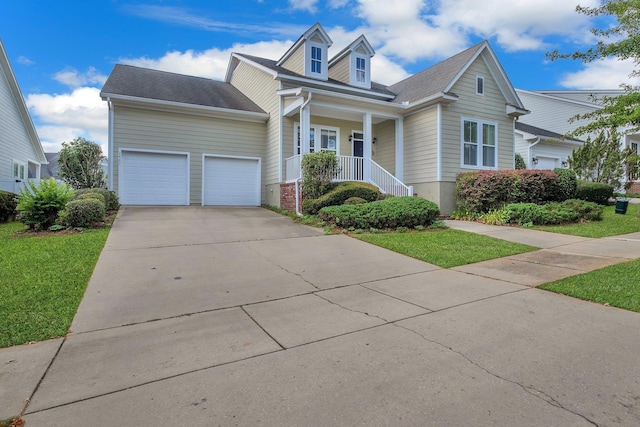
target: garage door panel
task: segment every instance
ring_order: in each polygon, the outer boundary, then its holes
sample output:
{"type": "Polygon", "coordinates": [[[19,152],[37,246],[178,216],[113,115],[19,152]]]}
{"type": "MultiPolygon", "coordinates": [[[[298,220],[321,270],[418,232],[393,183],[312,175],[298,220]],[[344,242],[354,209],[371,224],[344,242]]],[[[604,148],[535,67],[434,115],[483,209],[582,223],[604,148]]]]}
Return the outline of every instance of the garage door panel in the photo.
{"type": "Polygon", "coordinates": [[[183,205],[188,204],[188,183],[189,179],[188,164],[188,156],[184,154],[139,152],[122,150],[119,184],[121,204],[155,205],[183,205]]]}
{"type": "Polygon", "coordinates": [[[203,195],[203,205],[232,206],[260,206],[260,163],[258,159],[233,158],[221,157],[205,157],[203,195]]]}

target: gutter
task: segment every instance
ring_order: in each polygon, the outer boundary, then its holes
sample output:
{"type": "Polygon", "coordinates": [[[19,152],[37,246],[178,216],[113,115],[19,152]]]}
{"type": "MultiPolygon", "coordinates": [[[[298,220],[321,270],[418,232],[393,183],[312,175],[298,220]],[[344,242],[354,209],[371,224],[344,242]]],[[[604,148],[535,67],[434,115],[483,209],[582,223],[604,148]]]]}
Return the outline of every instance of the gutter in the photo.
{"type": "Polygon", "coordinates": [[[113,150],[114,120],[114,107],[110,97],[108,95],[106,99],[108,106],[108,144],[107,148],[108,152],[108,189],[113,191],[113,163],[114,159],[113,150]]]}
{"type": "MultiPolygon", "coordinates": [[[[300,209],[300,183],[303,179],[300,177],[298,177],[295,182],[295,187],[296,209],[296,215],[300,217],[303,215],[300,209]]],[[[312,97],[312,93],[308,91],[308,96],[306,100],[300,107],[300,116],[302,119],[302,110],[307,106],[308,106],[311,101],[312,97]]],[[[301,164],[302,162],[302,157],[303,153],[301,156],[301,164]]],[[[302,172],[300,169],[300,173],[302,172]]]]}

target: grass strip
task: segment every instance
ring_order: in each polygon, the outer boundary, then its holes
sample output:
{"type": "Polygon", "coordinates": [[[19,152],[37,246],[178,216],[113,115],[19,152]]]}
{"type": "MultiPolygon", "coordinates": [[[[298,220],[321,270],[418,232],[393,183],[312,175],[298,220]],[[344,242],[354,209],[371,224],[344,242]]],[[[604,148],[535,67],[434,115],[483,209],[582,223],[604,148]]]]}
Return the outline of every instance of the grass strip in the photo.
{"type": "Polygon", "coordinates": [[[369,234],[355,234],[351,236],[361,240],[438,266],[448,268],[532,251],[539,249],[534,247],[458,230],[447,229],[445,230],[432,230],[420,232],[369,234]]]}
{"type": "Polygon", "coordinates": [[[100,253],[106,241],[110,228],[87,230],[80,233],[46,233],[41,235],[28,233],[14,234],[25,227],[20,223],[0,224],[0,309],[0,348],[62,336],[67,333],[90,278],[100,253]]]}

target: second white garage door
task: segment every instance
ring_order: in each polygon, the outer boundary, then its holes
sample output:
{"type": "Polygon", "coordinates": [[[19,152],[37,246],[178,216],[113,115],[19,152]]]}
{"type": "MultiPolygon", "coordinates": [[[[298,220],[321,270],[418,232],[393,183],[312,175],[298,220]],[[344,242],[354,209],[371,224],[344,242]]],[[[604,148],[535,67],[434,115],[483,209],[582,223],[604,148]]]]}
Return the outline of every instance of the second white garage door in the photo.
{"type": "Polygon", "coordinates": [[[260,206],[260,158],[247,158],[215,156],[205,156],[203,171],[203,205],[218,206],[260,206]]]}

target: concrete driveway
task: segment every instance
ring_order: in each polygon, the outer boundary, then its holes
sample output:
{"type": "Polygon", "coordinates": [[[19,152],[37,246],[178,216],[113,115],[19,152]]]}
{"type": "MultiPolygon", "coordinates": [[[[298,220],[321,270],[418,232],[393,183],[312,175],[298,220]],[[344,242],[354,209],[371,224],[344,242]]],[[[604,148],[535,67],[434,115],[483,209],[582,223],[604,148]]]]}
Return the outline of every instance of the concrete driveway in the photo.
{"type": "Polygon", "coordinates": [[[324,235],[321,230],[294,224],[289,219],[260,208],[122,208],[67,337],[41,344],[52,354],[51,365],[39,384],[24,416],[27,426],[288,425],[553,426],[640,425],[640,315],[554,294],[472,271],[446,270],[340,235],[324,235]]]}

